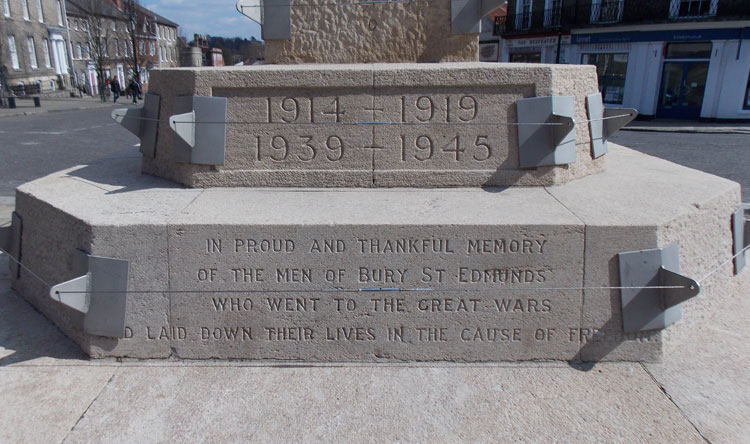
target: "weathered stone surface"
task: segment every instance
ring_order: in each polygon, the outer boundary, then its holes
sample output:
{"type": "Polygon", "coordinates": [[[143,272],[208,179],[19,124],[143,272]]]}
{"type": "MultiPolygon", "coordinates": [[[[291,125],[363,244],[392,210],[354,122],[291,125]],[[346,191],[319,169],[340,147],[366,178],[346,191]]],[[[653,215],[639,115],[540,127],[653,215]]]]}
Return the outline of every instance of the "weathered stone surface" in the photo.
{"type": "Polygon", "coordinates": [[[596,366],[590,373],[560,365],[521,364],[512,366],[342,366],[310,367],[288,366],[234,367],[220,366],[125,368],[118,372],[67,439],[71,442],[105,441],[109,442],[174,441],[186,436],[198,441],[292,442],[422,442],[441,443],[497,441],[527,443],[568,441],[586,443],[613,442],[659,442],[704,443],[703,439],[640,366],[631,364],[596,366]]]}
{"type": "MultiPolygon", "coordinates": [[[[688,275],[695,278],[730,255],[728,245],[730,208],[739,204],[738,184],[612,146],[609,171],[553,188],[419,190],[307,189],[182,189],[152,177],[135,175],[132,160],[108,160],[94,167],[66,171],[20,187],[16,208],[31,224],[24,228],[24,256],[29,267],[52,284],[71,278],[69,266],[74,248],[132,261],[129,290],[149,293],[131,293],[128,305],[128,338],[119,341],[82,335],[79,316],[48,299],[46,289],[25,274],[13,284],[92,356],[166,356],[173,352],[184,358],[233,358],[323,360],[450,360],[473,361],[535,359],[657,361],[665,350],[661,332],[623,336],[618,290],[580,290],[580,286],[618,286],[617,252],[651,248],[681,241],[681,264],[688,275]],[[481,341],[473,327],[499,328],[500,337],[517,334],[520,341],[481,341]],[[403,328],[403,341],[388,341],[388,328],[403,328]],[[382,287],[415,291],[359,291],[382,287]],[[419,341],[420,331],[427,340],[443,335],[446,341],[419,341]],[[436,282],[436,269],[445,269],[443,282],[436,282]],[[479,283],[471,282],[473,269],[480,270],[479,283]],[[381,313],[387,297],[391,312],[381,313]]],[[[685,324],[703,307],[713,303],[701,297],[685,307],[685,324]]],[[[734,279],[724,274],[710,289],[724,295],[734,279]]],[[[680,322],[666,331],[679,332],[680,322]]]]}
{"type": "Polygon", "coordinates": [[[399,187],[542,185],[558,184],[604,169],[603,159],[592,160],[584,97],[596,91],[595,72],[590,66],[512,65],[472,63],[443,64],[262,66],[219,69],[181,69],[156,71],[152,76],[150,91],[161,95],[161,120],[173,114],[174,97],[190,94],[228,98],[225,165],[213,166],[179,163],[173,155],[175,135],[165,122],[160,124],[155,158],[143,158],[143,171],[193,187],[242,186],[399,187]],[[576,104],[575,115],[577,144],[577,162],[565,166],[519,169],[517,127],[505,123],[516,122],[515,102],[521,98],[550,95],[573,95],[576,104]]]}
{"type": "Polygon", "coordinates": [[[284,64],[315,63],[428,62],[478,61],[478,34],[451,35],[450,0],[396,2],[384,4],[331,3],[327,1],[307,0],[291,0],[291,40],[265,40],[265,57],[268,62],[284,64]]]}

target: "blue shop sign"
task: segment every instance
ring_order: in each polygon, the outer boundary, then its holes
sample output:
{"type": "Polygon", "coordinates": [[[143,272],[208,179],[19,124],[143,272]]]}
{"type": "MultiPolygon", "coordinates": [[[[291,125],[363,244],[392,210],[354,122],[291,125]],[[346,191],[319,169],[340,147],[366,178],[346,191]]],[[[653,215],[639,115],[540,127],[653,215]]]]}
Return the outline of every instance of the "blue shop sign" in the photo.
{"type": "Polygon", "coordinates": [[[612,33],[578,34],[571,35],[571,43],[575,44],[598,43],[615,43],[638,42],[661,41],[682,41],[686,42],[695,41],[750,39],[750,29],[734,28],[725,28],[721,29],[683,30],[647,31],[636,31],[612,33]]]}

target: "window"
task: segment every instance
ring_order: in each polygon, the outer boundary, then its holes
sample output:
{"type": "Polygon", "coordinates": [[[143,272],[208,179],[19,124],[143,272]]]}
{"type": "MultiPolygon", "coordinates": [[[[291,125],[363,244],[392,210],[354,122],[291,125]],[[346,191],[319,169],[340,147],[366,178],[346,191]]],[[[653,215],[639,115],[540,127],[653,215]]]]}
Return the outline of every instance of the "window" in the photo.
{"type": "Polygon", "coordinates": [[[140,41],[138,45],[138,51],[141,55],[145,54],[145,43],[142,41],[140,41]]]}
{"type": "Polygon", "coordinates": [[[599,90],[602,94],[604,103],[619,104],[623,104],[624,88],[627,64],[628,54],[583,54],[581,64],[596,65],[599,86],[599,90]]]}
{"type": "Polygon", "coordinates": [[[150,42],[149,45],[149,52],[151,56],[154,56],[156,53],[155,43],[154,42],[150,42]]]}
{"type": "Polygon", "coordinates": [[[113,21],[112,24],[112,31],[117,31],[117,25],[116,21],[113,21]]]}
{"type": "Polygon", "coordinates": [[[86,43],[86,45],[84,48],[84,58],[89,60],[91,52],[91,47],[90,43],[86,43]]]}
{"type": "Polygon", "coordinates": [[[41,23],[45,22],[44,21],[44,16],[42,4],[42,0],[37,0],[38,20],[41,23]]]}
{"type": "Polygon", "coordinates": [[[45,38],[44,40],[43,38],[43,54],[45,65],[45,67],[50,68],[51,68],[51,64],[49,46],[49,40],[45,38]]]}
{"type": "Polygon", "coordinates": [[[509,56],[509,61],[512,63],[541,63],[541,52],[530,52],[528,53],[511,53],[509,56]]]}
{"type": "Polygon", "coordinates": [[[128,48],[127,43],[124,39],[121,44],[121,52],[123,56],[127,56],[128,54],[128,48]]]}
{"type": "Polygon", "coordinates": [[[531,24],[532,12],[532,0],[517,0],[516,7],[516,11],[515,28],[521,30],[530,28],[531,24]]]}
{"type": "Polygon", "coordinates": [[[76,58],[81,59],[83,58],[83,54],[82,47],[80,42],[79,41],[76,45],[75,50],[76,48],[75,56],[76,54],[76,58]]]}
{"type": "Polygon", "coordinates": [[[10,13],[9,2],[8,0],[2,0],[3,13],[5,17],[10,17],[10,13]]]}
{"type": "Polygon", "coordinates": [[[8,37],[8,43],[11,59],[11,64],[13,68],[17,70],[20,69],[19,61],[18,57],[17,50],[15,43],[15,39],[12,35],[8,37]]]}
{"type": "Polygon", "coordinates": [[[119,43],[117,39],[114,39],[113,46],[114,51],[114,55],[115,57],[119,57],[119,43]]]}
{"type": "Polygon", "coordinates": [[[163,54],[163,49],[160,45],[159,48],[159,61],[162,62],[164,61],[163,54]]]}
{"type": "Polygon", "coordinates": [[[599,24],[616,23],[622,21],[623,6],[624,0],[593,0],[591,6],[591,15],[590,20],[592,24],[599,24]]]}
{"type": "Polygon", "coordinates": [[[28,4],[28,0],[21,0],[22,11],[23,17],[26,21],[30,20],[29,9],[28,4]]]}
{"type": "Polygon", "coordinates": [[[750,110],[750,73],[748,76],[748,80],[744,99],[743,108],[745,110],[750,110]]]}
{"type": "Polygon", "coordinates": [[[32,69],[37,69],[38,67],[38,63],[35,48],[35,43],[33,37],[28,37],[27,41],[28,49],[29,53],[30,65],[32,69]]]}
{"type": "Polygon", "coordinates": [[[144,34],[148,32],[148,27],[147,22],[145,19],[142,26],[142,31],[144,34]]]}
{"type": "Polygon", "coordinates": [[[56,8],[58,25],[63,27],[63,16],[62,11],[61,0],[56,0],[56,8]]]}
{"type": "Polygon", "coordinates": [[[79,30],[78,20],[73,20],[73,26],[74,30],[79,30]]]}
{"type": "Polygon", "coordinates": [[[544,27],[558,27],[561,25],[562,7],[562,0],[545,0],[544,23],[544,27]]]}
{"type": "Polygon", "coordinates": [[[717,0],[671,0],[669,13],[669,17],[673,19],[690,18],[714,16],[716,15],[717,5],[717,0]]]}
{"type": "Polygon", "coordinates": [[[54,80],[49,80],[49,87],[50,91],[55,91],[56,89],[56,84],[54,80]]]}

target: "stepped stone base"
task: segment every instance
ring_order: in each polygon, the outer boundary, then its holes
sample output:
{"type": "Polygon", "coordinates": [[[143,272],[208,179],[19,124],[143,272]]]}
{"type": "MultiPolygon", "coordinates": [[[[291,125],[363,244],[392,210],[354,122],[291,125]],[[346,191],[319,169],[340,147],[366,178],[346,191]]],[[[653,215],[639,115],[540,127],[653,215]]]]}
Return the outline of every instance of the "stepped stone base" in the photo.
{"type": "Polygon", "coordinates": [[[15,209],[23,219],[22,261],[39,276],[53,285],[73,278],[74,250],[130,261],[125,339],[116,339],[83,334],[82,315],[48,298],[48,290],[24,270],[13,276],[13,286],[93,357],[190,358],[325,361],[425,361],[608,360],[659,361],[667,345],[679,342],[682,330],[699,321],[707,310],[731,300],[732,266],[713,274],[698,297],[683,305],[683,319],[666,330],[623,335],[619,290],[569,288],[618,286],[618,252],[661,247],[679,241],[681,272],[696,279],[732,255],[730,216],[740,203],[740,187],[735,183],[611,145],[607,171],[554,187],[466,189],[185,189],[162,179],[140,174],[138,157],[106,159],[94,165],[69,169],[19,187],[15,209]]]}

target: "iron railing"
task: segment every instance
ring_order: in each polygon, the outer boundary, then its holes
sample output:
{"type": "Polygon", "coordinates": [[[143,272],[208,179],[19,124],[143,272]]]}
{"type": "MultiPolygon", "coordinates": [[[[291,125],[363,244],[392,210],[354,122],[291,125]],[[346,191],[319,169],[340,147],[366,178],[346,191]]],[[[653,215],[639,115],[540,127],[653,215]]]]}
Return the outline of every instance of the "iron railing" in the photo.
{"type": "Polygon", "coordinates": [[[23,96],[39,94],[41,93],[41,86],[37,83],[38,84],[21,85],[11,86],[11,90],[13,94],[18,97],[23,97],[23,96]]]}
{"type": "Polygon", "coordinates": [[[618,24],[664,23],[673,21],[696,20],[721,20],[750,19],[750,0],[665,0],[661,1],[645,0],[600,0],[574,4],[569,6],[568,2],[560,3],[560,7],[519,12],[513,12],[514,2],[510,3],[511,9],[506,16],[495,17],[493,33],[497,35],[533,33],[542,33],[552,31],[568,30],[572,28],[604,26],[618,24]]]}

